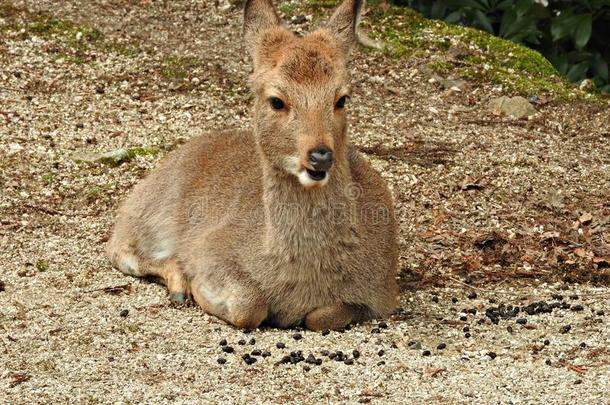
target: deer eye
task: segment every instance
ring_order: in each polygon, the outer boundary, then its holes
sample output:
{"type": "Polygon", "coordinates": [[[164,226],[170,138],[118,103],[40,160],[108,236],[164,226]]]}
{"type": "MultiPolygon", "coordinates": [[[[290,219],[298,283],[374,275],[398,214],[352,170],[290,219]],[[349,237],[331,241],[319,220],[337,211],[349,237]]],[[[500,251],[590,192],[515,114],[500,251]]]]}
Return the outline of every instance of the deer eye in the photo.
{"type": "Polygon", "coordinates": [[[338,109],[343,109],[347,100],[348,96],[341,96],[343,97],[339,98],[335,104],[335,108],[338,109]]]}
{"type": "Polygon", "coordinates": [[[271,107],[276,110],[282,110],[285,106],[284,102],[280,99],[276,97],[271,97],[269,100],[271,107]]]}

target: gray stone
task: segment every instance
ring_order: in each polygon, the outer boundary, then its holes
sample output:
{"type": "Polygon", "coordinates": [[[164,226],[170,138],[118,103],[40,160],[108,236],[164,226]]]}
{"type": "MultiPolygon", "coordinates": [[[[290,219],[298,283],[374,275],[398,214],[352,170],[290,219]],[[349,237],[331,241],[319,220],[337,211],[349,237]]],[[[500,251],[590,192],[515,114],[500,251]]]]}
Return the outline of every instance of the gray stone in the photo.
{"type": "Polygon", "coordinates": [[[488,107],[493,114],[500,115],[506,115],[517,119],[531,116],[536,113],[536,109],[532,106],[528,100],[520,96],[511,97],[503,96],[490,100],[488,107]]]}

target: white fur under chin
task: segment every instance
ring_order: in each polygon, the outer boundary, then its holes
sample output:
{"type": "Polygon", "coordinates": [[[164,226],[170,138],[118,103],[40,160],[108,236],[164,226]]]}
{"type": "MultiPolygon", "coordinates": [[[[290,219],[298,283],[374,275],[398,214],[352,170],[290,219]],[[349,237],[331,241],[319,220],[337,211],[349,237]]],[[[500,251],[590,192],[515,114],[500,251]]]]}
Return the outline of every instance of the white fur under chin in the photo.
{"type": "Polygon", "coordinates": [[[290,173],[296,176],[302,185],[307,188],[317,187],[321,187],[325,186],[328,182],[329,178],[329,174],[327,172],[324,179],[318,181],[311,178],[305,169],[302,168],[300,164],[299,159],[295,157],[286,157],[284,164],[285,169],[290,173]]]}
{"type": "Polygon", "coordinates": [[[328,173],[326,173],[325,177],[321,180],[318,181],[311,178],[307,172],[307,171],[303,169],[299,172],[297,176],[300,182],[303,186],[307,188],[314,187],[322,187],[326,185],[328,181],[329,177],[328,173]]]}

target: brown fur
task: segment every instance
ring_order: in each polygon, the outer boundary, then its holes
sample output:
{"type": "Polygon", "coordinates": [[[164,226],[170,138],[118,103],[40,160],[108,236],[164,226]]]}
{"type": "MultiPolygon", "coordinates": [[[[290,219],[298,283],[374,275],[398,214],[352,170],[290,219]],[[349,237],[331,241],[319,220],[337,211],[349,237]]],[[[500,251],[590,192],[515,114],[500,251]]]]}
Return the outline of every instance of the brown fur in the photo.
{"type": "Polygon", "coordinates": [[[254,61],[255,69],[250,82],[255,93],[254,131],[212,133],[196,138],[168,156],[162,164],[137,186],[121,208],[107,251],[112,264],[124,273],[139,276],[153,275],[163,278],[173,299],[180,300],[190,293],[204,310],[238,327],[253,328],[264,322],[285,328],[303,322],[310,329],[335,328],[374,317],[386,317],[396,305],[397,230],[390,193],[382,179],[348,143],[345,110],[335,108],[336,101],[347,92],[348,78],[346,64],[362,1],[347,0],[337,9],[328,27],[299,39],[281,27],[269,0],[248,0],[245,11],[245,41],[254,61]],[[331,149],[334,157],[327,183],[304,184],[294,171],[308,167],[307,152],[318,144],[331,149]],[[268,102],[271,96],[282,98],[286,107],[282,110],[273,110],[268,102]]]}

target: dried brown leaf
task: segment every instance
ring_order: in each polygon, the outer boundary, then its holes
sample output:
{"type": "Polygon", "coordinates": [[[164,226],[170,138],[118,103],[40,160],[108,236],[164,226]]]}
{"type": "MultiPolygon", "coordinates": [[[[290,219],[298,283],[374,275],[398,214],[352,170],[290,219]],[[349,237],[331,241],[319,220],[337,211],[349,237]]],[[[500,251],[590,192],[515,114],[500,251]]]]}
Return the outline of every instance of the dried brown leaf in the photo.
{"type": "Polygon", "coordinates": [[[441,375],[447,371],[447,368],[430,367],[429,368],[425,368],[423,372],[424,376],[426,376],[432,378],[439,376],[443,376],[441,375]]]}
{"type": "Polygon", "coordinates": [[[18,372],[14,373],[11,373],[10,378],[11,376],[11,382],[9,383],[9,387],[12,388],[16,386],[29,380],[30,380],[31,376],[27,373],[23,372],[18,372]]]}

